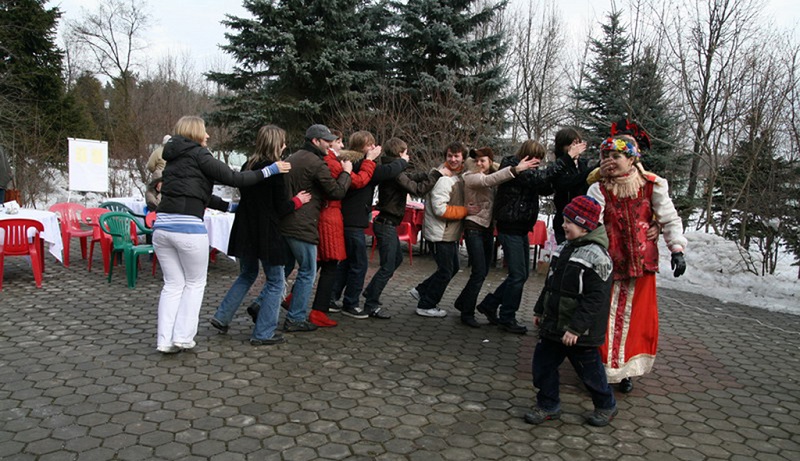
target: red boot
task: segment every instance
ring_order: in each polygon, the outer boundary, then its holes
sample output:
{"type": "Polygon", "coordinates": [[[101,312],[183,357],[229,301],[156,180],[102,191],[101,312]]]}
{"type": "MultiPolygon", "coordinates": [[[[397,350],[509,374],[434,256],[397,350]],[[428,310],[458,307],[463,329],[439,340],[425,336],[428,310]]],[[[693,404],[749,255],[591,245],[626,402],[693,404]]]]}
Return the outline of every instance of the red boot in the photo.
{"type": "Polygon", "coordinates": [[[322,327],[332,327],[337,326],[337,322],[329,318],[324,312],[316,310],[311,310],[309,317],[309,321],[315,325],[322,327]]]}

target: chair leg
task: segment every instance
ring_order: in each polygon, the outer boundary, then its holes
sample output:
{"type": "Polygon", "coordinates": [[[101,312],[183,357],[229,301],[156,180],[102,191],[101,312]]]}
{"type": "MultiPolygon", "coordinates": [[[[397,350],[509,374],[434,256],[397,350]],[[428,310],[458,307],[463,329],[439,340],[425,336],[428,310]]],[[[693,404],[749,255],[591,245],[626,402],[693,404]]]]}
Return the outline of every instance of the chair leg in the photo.
{"type": "Polygon", "coordinates": [[[4,274],[4,254],[0,252],[0,291],[2,291],[4,274]]]}
{"type": "Polygon", "coordinates": [[[413,245],[412,245],[410,240],[406,243],[408,244],[409,254],[409,264],[410,266],[413,265],[413,261],[412,250],[413,245]]]}
{"type": "Polygon", "coordinates": [[[82,259],[86,260],[87,254],[87,237],[81,237],[80,239],[81,253],[82,259]]]}
{"type": "Polygon", "coordinates": [[[35,281],[37,288],[42,288],[42,273],[38,251],[35,247],[35,245],[31,245],[30,253],[31,260],[31,264],[35,281]]]}
{"type": "Polygon", "coordinates": [[[70,235],[62,232],[63,257],[63,263],[64,267],[69,267],[70,245],[70,235]]]}

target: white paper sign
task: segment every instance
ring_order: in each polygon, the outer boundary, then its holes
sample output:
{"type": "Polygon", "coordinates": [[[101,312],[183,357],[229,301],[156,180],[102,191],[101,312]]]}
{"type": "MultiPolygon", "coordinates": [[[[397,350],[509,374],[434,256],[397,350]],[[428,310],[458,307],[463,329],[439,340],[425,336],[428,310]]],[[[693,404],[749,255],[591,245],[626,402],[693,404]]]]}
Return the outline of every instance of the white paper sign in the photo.
{"type": "Polygon", "coordinates": [[[108,192],[108,143],[104,141],[69,138],[69,190],[74,191],[108,192]]]}

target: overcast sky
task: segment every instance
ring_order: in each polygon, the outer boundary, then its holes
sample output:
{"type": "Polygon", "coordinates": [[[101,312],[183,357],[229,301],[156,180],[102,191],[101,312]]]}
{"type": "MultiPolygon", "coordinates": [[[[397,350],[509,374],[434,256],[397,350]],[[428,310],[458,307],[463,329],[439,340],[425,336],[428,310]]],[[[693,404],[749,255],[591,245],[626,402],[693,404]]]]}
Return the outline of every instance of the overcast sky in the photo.
{"type": "MultiPolygon", "coordinates": [[[[227,29],[219,23],[227,14],[238,16],[249,16],[239,0],[147,0],[147,9],[153,21],[145,35],[148,45],[148,54],[155,57],[167,55],[178,56],[185,54],[190,55],[198,69],[218,68],[223,64],[230,65],[230,58],[219,49],[218,45],[226,42],[224,35],[227,29]]],[[[577,43],[581,41],[588,24],[596,24],[611,7],[612,0],[558,0],[557,5],[570,30],[570,39],[577,43]]],[[[800,21],[800,0],[765,0],[765,15],[772,18],[777,27],[787,30],[794,30],[797,38],[800,21]]],[[[49,0],[48,6],[59,6],[63,13],[62,22],[66,19],[76,20],[82,16],[82,9],[94,10],[99,0],[49,0]]],[[[513,6],[527,5],[530,0],[510,0],[513,6]]],[[[625,1],[621,0],[616,4],[624,6],[625,1]]]]}

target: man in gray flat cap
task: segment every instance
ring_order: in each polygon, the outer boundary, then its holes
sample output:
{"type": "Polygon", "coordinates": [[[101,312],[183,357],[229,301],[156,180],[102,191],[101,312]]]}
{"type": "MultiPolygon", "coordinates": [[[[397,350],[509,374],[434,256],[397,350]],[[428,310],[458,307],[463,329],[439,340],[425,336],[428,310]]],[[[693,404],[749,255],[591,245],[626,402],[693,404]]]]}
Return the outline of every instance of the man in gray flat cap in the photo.
{"type": "MultiPolygon", "coordinates": [[[[323,201],[327,198],[336,200],[344,197],[351,183],[352,162],[342,161],[344,172],[335,180],[331,175],[329,168],[323,159],[331,142],[338,138],[325,125],[317,124],[307,128],[304,146],[286,159],[293,166],[286,177],[290,197],[301,191],[310,191],[312,198],[308,203],[282,219],[280,228],[291,254],[299,267],[293,288],[291,301],[284,326],[284,332],[314,331],[317,327],[308,321],[308,303],[316,275],[316,252],[319,241],[318,222],[323,201]]],[[[287,273],[293,268],[288,266],[287,273]]]]}

